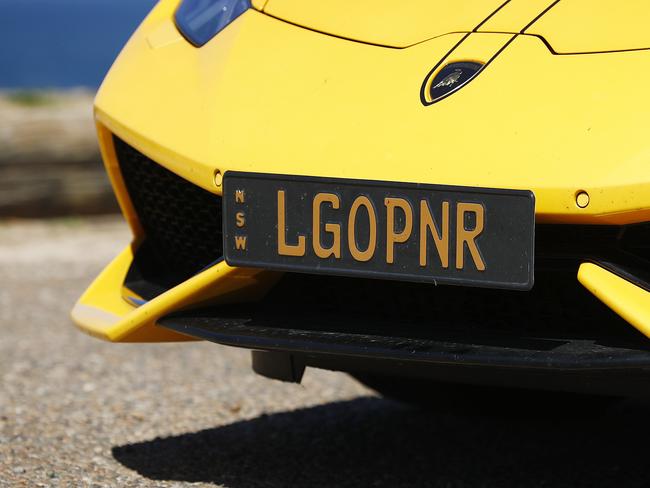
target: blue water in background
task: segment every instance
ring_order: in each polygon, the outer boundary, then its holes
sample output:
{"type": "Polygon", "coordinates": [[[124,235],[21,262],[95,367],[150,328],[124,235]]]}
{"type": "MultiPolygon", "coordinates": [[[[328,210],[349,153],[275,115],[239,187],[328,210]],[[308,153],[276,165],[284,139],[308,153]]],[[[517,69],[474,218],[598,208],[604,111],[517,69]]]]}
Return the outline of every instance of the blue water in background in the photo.
{"type": "Polygon", "coordinates": [[[0,0],[0,88],[26,89],[45,88],[97,87],[122,47],[140,22],[155,4],[156,0],[0,0]]]}

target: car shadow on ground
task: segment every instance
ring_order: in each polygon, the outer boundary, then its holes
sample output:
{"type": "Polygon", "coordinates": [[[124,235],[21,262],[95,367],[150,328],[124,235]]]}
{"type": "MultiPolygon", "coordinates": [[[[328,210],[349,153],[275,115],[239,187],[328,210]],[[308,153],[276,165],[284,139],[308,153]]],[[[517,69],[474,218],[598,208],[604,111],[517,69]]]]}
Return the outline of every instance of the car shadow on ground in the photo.
{"type": "Polygon", "coordinates": [[[152,480],[214,483],[234,488],[290,486],[321,487],[356,486],[442,486],[447,487],[574,486],[649,486],[650,466],[646,444],[650,431],[647,421],[648,404],[626,404],[614,408],[599,416],[575,416],[563,418],[487,416],[424,412],[374,397],[357,399],[258,417],[215,428],[113,448],[113,457],[123,465],[152,480]]]}

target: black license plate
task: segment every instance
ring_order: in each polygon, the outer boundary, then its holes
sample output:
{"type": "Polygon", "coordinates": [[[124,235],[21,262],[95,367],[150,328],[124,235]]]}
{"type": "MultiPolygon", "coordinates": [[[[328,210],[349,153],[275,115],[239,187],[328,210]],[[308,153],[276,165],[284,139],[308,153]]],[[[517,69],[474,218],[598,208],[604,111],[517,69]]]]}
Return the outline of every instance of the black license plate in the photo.
{"type": "Polygon", "coordinates": [[[344,179],[263,174],[228,171],[223,179],[223,223],[225,260],[229,265],[287,271],[526,290],[533,287],[534,259],[534,196],[531,191],[490,189],[344,179]]]}

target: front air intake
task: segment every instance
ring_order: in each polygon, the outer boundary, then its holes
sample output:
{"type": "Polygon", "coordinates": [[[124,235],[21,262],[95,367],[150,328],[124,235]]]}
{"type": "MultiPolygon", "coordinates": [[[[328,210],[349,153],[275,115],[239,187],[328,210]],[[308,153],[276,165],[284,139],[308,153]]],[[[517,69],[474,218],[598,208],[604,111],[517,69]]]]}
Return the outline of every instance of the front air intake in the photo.
{"type": "Polygon", "coordinates": [[[222,206],[221,197],[207,191],[166,169],[118,138],[114,137],[115,148],[122,176],[132,203],[145,233],[145,243],[163,273],[170,277],[174,277],[173,281],[180,282],[194,275],[222,257],[222,206]]]}

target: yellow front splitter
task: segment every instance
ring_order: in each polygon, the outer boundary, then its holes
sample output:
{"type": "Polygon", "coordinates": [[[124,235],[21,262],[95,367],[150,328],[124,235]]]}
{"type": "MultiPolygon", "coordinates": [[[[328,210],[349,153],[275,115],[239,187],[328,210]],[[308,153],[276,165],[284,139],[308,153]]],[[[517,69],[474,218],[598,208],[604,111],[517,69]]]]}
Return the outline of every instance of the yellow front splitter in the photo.
{"type": "Polygon", "coordinates": [[[197,340],[194,338],[155,326],[156,321],[161,317],[170,313],[208,302],[223,300],[234,301],[253,298],[266,290],[269,286],[259,286],[273,282],[270,273],[251,269],[230,267],[224,262],[220,262],[151,300],[138,307],[128,303],[123,297],[121,292],[125,278],[134,256],[135,245],[130,245],[123,250],[101,273],[82,296],[73,308],[71,315],[74,322],[81,330],[93,336],[112,342],[159,342],[197,340]]]}
{"type": "Polygon", "coordinates": [[[613,273],[594,263],[584,263],[579,267],[578,279],[589,291],[625,320],[646,336],[650,338],[650,292],[613,273]]]}

